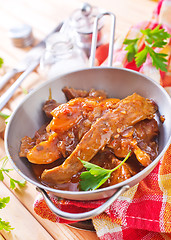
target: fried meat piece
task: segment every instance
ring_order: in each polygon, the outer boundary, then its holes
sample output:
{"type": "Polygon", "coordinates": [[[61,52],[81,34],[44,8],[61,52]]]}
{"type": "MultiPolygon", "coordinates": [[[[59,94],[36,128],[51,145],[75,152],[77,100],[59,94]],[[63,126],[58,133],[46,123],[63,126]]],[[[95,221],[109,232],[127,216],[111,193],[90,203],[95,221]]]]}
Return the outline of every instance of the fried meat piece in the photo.
{"type": "Polygon", "coordinates": [[[53,131],[57,132],[57,133],[66,131],[82,120],[87,111],[94,111],[92,110],[96,107],[97,101],[93,99],[94,100],[90,100],[86,98],[80,99],[82,98],[75,98],[66,103],[62,104],[58,107],[53,110],[51,114],[52,114],[53,118],[48,127],[47,126],[47,131],[53,131]]]}
{"type": "Polygon", "coordinates": [[[91,89],[89,92],[88,96],[91,97],[98,98],[96,97],[103,99],[105,99],[107,97],[105,91],[101,90],[97,90],[91,89]]]}
{"type": "Polygon", "coordinates": [[[49,135],[50,134],[46,132],[46,128],[47,124],[45,124],[41,126],[40,129],[35,132],[35,136],[32,138],[31,138],[27,136],[23,137],[21,140],[19,156],[22,157],[27,157],[27,153],[32,149],[33,149],[35,145],[40,143],[40,142],[48,140],[49,135]]]}
{"type": "Polygon", "coordinates": [[[146,167],[152,162],[149,155],[144,151],[140,149],[137,145],[137,144],[133,147],[133,151],[136,156],[137,160],[145,167],[146,167]]]}
{"type": "Polygon", "coordinates": [[[22,138],[21,143],[19,155],[21,157],[27,157],[27,153],[35,146],[35,140],[27,136],[26,136],[22,138]]]}
{"type": "Polygon", "coordinates": [[[49,136],[49,132],[48,134],[46,130],[47,124],[48,123],[44,124],[39,128],[40,129],[36,131],[35,134],[35,135],[33,139],[35,140],[35,144],[37,144],[43,141],[44,141],[48,140],[49,136]]]}
{"type": "Polygon", "coordinates": [[[93,97],[98,97],[102,99],[105,99],[106,97],[106,93],[102,90],[97,90],[91,89],[89,92],[85,90],[76,89],[74,88],[64,87],[62,90],[64,93],[66,97],[66,98],[68,101],[75,98],[80,98],[91,97],[95,98],[93,97]]]}
{"type": "Polygon", "coordinates": [[[27,158],[31,163],[42,164],[48,164],[53,162],[57,159],[61,157],[61,151],[60,153],[57,147],[57,142],[56,133],[52,133],[54,134],[50,135],[48,140],[40,142],[40,143],[36,145],[31,149],[27,153],[27,158]]]}
{"type": "MultiPolygon", "coordinates": [[[[127,163],[123,163],[121,167],[119,167],[116,171],[112,172],[111,176],[108,181],[108,186],[111,186],[115,184],[119,183],[128,179],[137,173],[135,172],[131,169],[127,163]]],[[[116,158],[111,159],[113,160],[113,165],[114,163],[115,167],[119,165],[122,161],[121,161],[116,158]]]]}
{"type": "Polygon", "coordinates": [[[20,150],[19,155],[21,157],[27,157],[27,153],[37,144],[48,139],[49,134],[46,131],[46,125],[48,124],[45,124],[41,126],[40,129],[35,132],[35,136],[32,138],[31,138],[27,136],[23,137],[21,140],[20,150]]]}
{"type": "Polygon", "coordinates": [[[78,90],[74,88],[64,87],[62,90],[66,97],[67,101],[71,100],[72,99],[82,97],[84,98],[88,96],[88,92],[85,90],[78,90]]]}
{"type": "MultiPolygon", "coordinates": [[[[118,166],[122,161],[116,158],[110,148],[105,148],[103,151],[101,150],[98,152],[90,162],[99,166],[106,169],[112,169],[118,166]]],[[[101,186],[103,187],[107,187],[116,184],[125,180],[131,177],[137,173],[137,171],[135,171],[135,169],[125,162],[125,163],[112,173],[110,178],[101,186]]]]}
{"type": "Polygon", "coordinates": [[[108,144],[110,140],[111,136],[119,133],[125,130],[129,127],[135,125],[136,123],[145,119],[150,119],[154,117],[154,113],[157,111],[157,107],[153,102],[148,99],[146,99],[135,93],[132,95],[127,97],[116,104],[116,108],[107,112],[100,118],[98,118],[91,128],[83,137],[80,142],[70,156],[65,160],[63,164],[59,166],[49,170],[44,170],[41,176],[42,180],[49,183],[64,183],[70,181],[71,177],[75,174],[82,169],[83,165],[79,159],[86,161],[90,161],[94,157],[97,152],[108,144]]]}
{"type": "Polygon", "coordinates": [[[43,106],[43,110],[48,118],[52,118],[52,113],[51,115],[52,110],[53,110],[61,104],[57,103],[54,99],[50,99],[48,100],[47,100],[43,106]]]}
{"type": "Polygon", "coordinates": [[[125,158],[129,151],[132,150],[132,152],[134,152],[136,156],[138,161],[144,166],[148,166],[155,157],[156,157],[157,153],[156,149],[157,145],[156,139],[155,139],[159,132],[158,125],[155,119],[146,119],[140,122],[139,122],[125,131],[117,135],[111,137],[111,141],[108,145],[109,148],[113,149],[115,155],[120,158],[125,158]],[[141,150],[140,146],[144,146],[141,150]]]}
{"type": "Polygon", "coordinates": [[[69,156],[86,132],[90,129],[92,124],[94,123],[97,118],[101,117],[104,113],[110,109],[114,109],[116,104],[116,103],[120,101],[119,99],[106,99],[100,102],[96,100],[99,98],[94,98],[90,99],[86,98],[80,99],[82,98],[79,98],[68,101],[70,102],[61,105],[53,110],[52,114],[54,118],[47,127],[47,135],[49,135],[49,139],[47,139],[43,142],[36,142],[37,144],[27,153],[27,157],[30,162],[40,164],[47,164],[52,162],[56,160],[62,156],[65,158],[69,156]],[[45,152],[50,151],[50,155],[45,152]],[[56,134],[53,134],[55,130],[56,134]],[[50,157],[50,159],[47,158],[50,157]]]}
{"type": "Polygon", "coordinates": [[[47,131],[53,131],[57,132],[57,133],[66,131],[82,120],[84,119],[88,119],[91,121],[100,117],[101,117],[104,112],[109,109],[113,109],[115,107],[116,103],[120,101],[119,99],[111,98],[102,100],[97,97],[95,98],[77,98],[73,99],[66,103],[62,104],[58,107],[54,109],[51,113],[53,117],[53,118],[48,127],[47,126],[47,131]]]}

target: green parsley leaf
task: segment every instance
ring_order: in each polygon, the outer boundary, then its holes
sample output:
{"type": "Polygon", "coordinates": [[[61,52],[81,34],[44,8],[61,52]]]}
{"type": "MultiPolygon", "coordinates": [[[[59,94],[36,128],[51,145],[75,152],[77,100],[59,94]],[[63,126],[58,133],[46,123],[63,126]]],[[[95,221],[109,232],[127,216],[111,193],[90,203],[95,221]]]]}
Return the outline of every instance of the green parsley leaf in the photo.
{"type": "Polygon", "coordinates": [[[111,173],[118,169],[129,157],[131,153],[131,151],[130,151],[125,158],[118,166],[113,169],[105,169],[98,166],[89,162],[79,159],[83,164],[83,166],[88,170],[82,173],[81,172],[79,186],[80,184],[80,189],[84,191],[93,190],[97,189],[109,179],[111,175],[111,173]]]}
{"type": "Polygon", "coordinates": [[[9,201],[10,201],[10,197],[3,197],[5,198],[0,198],[0,209],[4,208],[9,201]]]}
{"type": "Polygon", "coordinates": [[[0,68],[1,68],[4,62],[2,58],[0,58],[0,68]]]}
{"type": "MultiPolygon", "coordinates": [[[[0,170],[0,181],[3,181],[4,179],[4,174],[9,177],[10,181],[10,188],[12,189],[16,188],[16,183],[17,183],[19,187],[24,187],[26,183],[26,181],[22,179],[22,180],[19,181],[12,178],[11,177],[8,173],[14,169],[5,168],[8,161],[8,159],[9,158],[5,157],[1,159],[0,158],[0,162],[2,162],[2,164],[0,170]]],[[[13,230],[15,228],[12,228],[9,222],[7,222],[3,221],[0,217],[0,230],[4,230],[3,229],[7,231],[13,230]]],[[[5,198],[0,198],[0,209],[4,208],[9,201],[10,199],[10,197],[3,197],[5,198]]]]}
{"type": "Polygon", "coordinates": [[[4,230],[3,229],[7,231],[8,231],[15,229],[11,227],[9,222],[7,222],[3,221],[0,217],[0,230],[4,230]]]}
{"type": "Polygon", "coordinates": [[[166,58],[164,58],[168,55],[167,54],[161,53],[157,53],[151,48],[147,47],[148,49],[148,51],[152,59],[152,63],[154,67],[155,66],[157,69],[161,69],[161,70],[166,72],[167,70],[167,65],[164,63],[167,62],[166,58]]]}
{"type": "MultiPolygon", "coordinates": [[[[159,41],[158,42],[154,42],[152,45],[152,48],[158,47],[159,48],[163,48],[167,43],[168,42],[159,41]]],[[[166,54],[166,56],[167,56],[167,55],[166,54]]]]}
{"type": "Polygon", "coordinates": [[[132,61],[134,58],[136,63],[137,67],[140,67],[146,60],[148,54],[149,54],[152,60],[152,64],[158,69],[162,69],[160,70],[167,72],[167,63],[166,65],[167,60],[166,57],[168,56],[167,54],[155,52],[154,48],[163,48],[167,43],[167,38],[168,40],[171,36],[168,32],[165,31],[165,29],[161,28],[160,29],[161,25],[158,25],[152,30],[148,28],[144,30],[140,30],[143,35],[139,38],[133,39],[125,39],[124,44],[128,46],[126,46],[125,50],[129,51],[127,53],[127,58],[128,62],[132,61]],[[145,46],[142,50],[138,52],[137,42],[141,39],[144,41],[145,46]]]}
{"type": "Polygon", "coordinates": [[[0,161],[3,161],[3,165],[4,167],[4,163],[5,165],[8,160],[8,157],[6,156],[2,158],[1,157],[0,161]]]}
{"type": "Polygon", "coordinates": [[[127,54],[127,58],[128,62],[130,62],[134,59],[136,52],[137,54],[138,49],[137,42],[138,42],[138,38],[134,39],[125,39],[123,43],[128,46],[124,49],[128,51],[127,54]]]}
{"type": "Polygon", "coordinates": [[[3,161],[2,165],[0,169],[0,181],[3,181],[4,179],[4,173],[8,178],[9,176],[10,182],[10,187],[11,189],[15,189],[16,188],[16,184],[20,187],[24,187],[26,185],[26,181],[24,179],[18,180],[13,179],[8,173],[14,169],[10,169],[6,168],[5,167],[7,163],[8,159],[9,158],[5,157],[1,159],[0,160],[1,161],[3,161]]]}
{"type": "Polygon", "coordinates": [[[82,190],[86,191],[90,190],[94,190],[101,186],[110,176],[110,174],[108,178],[108,174],[109,174],[111,173],[106,173],[100,174],[96,176],[91,174],[90,172],[86,171],[87,172],[83,172],[80,177],[81,180],[79,184],[81,189],[82,190]]]}
{"type": "Polygon", "coordinates": [[[7,119],[11,116],[6,114],[5,114],[0,111],[0,117],[1,117],[6,120],[7,119]]]}
{"type": "Polygon", "coordinates": [[[161,25],[160,24],[156,26],[153,30],[149,29],[141,30],[141,34],[142,32],[145,37],[145,40],[150,44],[152,44],[154,42],[163,42],[163,41],[168,39],[169,37],[170,39],[170,35],[169,33],[164,30],[166,29],[161,28],[160,30],[161,25]]]}
{"type": "Polygon", "coordinates": [[[10,178],[10,188],[12,189],[16,188],[16,182],[19,186],[20,187],[24,187],[26,183],[27,182],[23,179],[19,181],[12,178],[10,178]]]}
{"type": "Polygon", "coordinates": [[[0,181],[3,181],[4,180],[4,176],[3,175],[2,170],[0,170],[0,181]]]}
{"type": "Polygon", "coordinates": [[[12,190],[16,187],[15,183],[11,177],[10,179],[10,187],[12,190]]]}
{"type": "MultiPolygon", "coordinates": [[[[7,222],[3,221],[0,217],[0,230],[4,230],[3,229],[7,231],[9,231],[13,229],[10,225],[9,222],[7,222]]],[[[3,197],[5,198],[0,198],[0,209],[4,208],[5,206],[6,208],[6,204],[10,201],[10,197],[3,197]]]]}
{"type": "Polygon", "coordinates": [[[147,57],[147,53],[148,53],[146,46],[142,51],[137,53],[135,56],[135,60],[137,67],[140,67],[145,61],[147,57]]]}

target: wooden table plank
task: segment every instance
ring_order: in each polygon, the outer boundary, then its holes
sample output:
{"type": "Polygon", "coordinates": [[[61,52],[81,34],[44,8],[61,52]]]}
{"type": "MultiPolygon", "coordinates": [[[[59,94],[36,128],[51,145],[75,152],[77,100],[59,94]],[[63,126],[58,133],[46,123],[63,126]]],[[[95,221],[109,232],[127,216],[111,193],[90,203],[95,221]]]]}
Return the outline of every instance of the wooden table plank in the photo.
{"type": "Polygon", "coordinates": [[[5,239],[0,233],[0,240],[5,240],[5,239]]]}
{"type": "Polygon", "coordinates": [[[2,230],[1,232],[5,238],[10,239],[15,239],[16,235],[18,239],[30,240],[30,238],[35,239],[47,240],[51,240],[53,239],[51,236],[37,221],[23,206],[20,202],[12,193],[9,189],[7,189],[5,185],[1,182],[0,181],[1,197],[1,198],[5,197],[10,196],[10,201],[5,208],[3,208],[0,212],[1,218],[5,221],[10,221],[10,225],[14,228],[13,230],[9,232],[2,230]]]}

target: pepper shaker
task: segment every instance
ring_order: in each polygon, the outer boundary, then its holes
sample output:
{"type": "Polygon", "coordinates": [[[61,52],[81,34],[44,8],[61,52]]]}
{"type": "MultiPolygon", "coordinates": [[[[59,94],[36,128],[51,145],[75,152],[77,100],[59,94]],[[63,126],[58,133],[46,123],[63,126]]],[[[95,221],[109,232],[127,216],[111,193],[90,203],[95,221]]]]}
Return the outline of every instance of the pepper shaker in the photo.
{"type": "MultiPolygon", "coordinates": [[[[72,34],[74,38],[75,42],[76,45],[84,50],[89,57],[90,53],[92,40],[94,21],[97,16],[98,15],[103,12],[102,10],[87,3],[84,3],[81,9],[77,9],[73,12],[69,18],[68,24],[71,30],[70,29],[70,34],[72,34]]],[[[98,29],[97,46],[101,45],[103,40],[102,35],[102,29],[104,25],[102,18],[99,22],[98,27],[98,29]]]]}

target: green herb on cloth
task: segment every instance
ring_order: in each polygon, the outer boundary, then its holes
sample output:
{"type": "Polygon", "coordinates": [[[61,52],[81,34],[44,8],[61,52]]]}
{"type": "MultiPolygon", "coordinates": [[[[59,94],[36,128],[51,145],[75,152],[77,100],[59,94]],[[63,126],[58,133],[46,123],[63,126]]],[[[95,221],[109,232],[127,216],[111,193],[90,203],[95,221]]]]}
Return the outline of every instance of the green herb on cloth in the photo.
{"type": "Polygon", "coordinates": [[[126,46],[125,50],[129,51],[127,53],[127,58],[128,62],[132,62],[134,58],[137,66],[138,67],[140,67],[146,60],[148,53],[152,59],[152,63],[157,69],[161,69],[163,71],[167,72],[167,63],[166,65],[167,59],[165,58],[169,55],[164,53],[159,53],[154,50],[154,48],[163,48],[167,43],[167,38],[168,40],[171,36],[171,35],[163,29],[160,29],[160,25],[159,25],[152,30],[148,28],[144,30],[140,30],[142,34],[142,37],[134,39],[125,39],[124,44],[128,46],[126,46]],[[138,41],[143,39],[145,47],[140,51],[138,51],[138,41]]]}
{"type": "Polygon", "coordinates": [[[138,51],[138,45],[137,43],[139,39],[138,38],[134,39],[126,39],[124,40],[124,44],[128,46],[124,49],[128,51],[127,54],[127,58],[128,62],[132,62],[135,57],[135,56],[138,51]]]}
{"type": "Polygon", "coordinates": [[[131,151],[130,151],[121,163],[113,169],[106,169],[99,167],[99,166],[83,160],[79,159],[83,164],[83,166],[88,170],[86,171],[81,173],[80,178],[81,179],[79,183],[80,187],[81,190],[86,191],[91,190],[95,190],[97,189],[109,179],[111,175],[111,173],[118,169],[121,165],[122,166],[129,157],[131,153],[131,151]]]}

